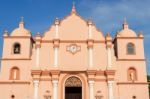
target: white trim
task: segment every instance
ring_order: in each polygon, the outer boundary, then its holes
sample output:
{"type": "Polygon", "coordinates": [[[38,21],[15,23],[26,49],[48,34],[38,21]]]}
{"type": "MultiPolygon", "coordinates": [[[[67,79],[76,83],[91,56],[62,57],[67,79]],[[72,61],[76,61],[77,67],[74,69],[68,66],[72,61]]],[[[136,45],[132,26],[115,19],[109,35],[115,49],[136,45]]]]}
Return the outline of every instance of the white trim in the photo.
{"type": "Polygon", "coordinates": [[[92,68],[93,66],[93,49],[91,48],[88,49],[89,56],[88,56],[89,58],[88,63],[89,61],[88,65],[89,63],[89,68],[92,68]]]}
{"type": "Polygon", "coordinates": [[[54,67],[58,67],[58,48],[56,46],[54,49],[54,67]]]}
{"type": "Polygon", "coordinates": [[[36,80],[34,82],[33,80],[34,86],[34,99],[40,99],[38,98],[39,96],[38,97],[39,92],[38,94],[39,86],[39,82],[40,81],[36,80]]]}
{"type": "Polygon", "coordinates": [[[108,81],[108,99],[114,99],[113,94],[113,81],[108,81]]]}
{"type": "Polygon", "coordinates": [[[107,62],[107,68],[111,68],[112,66],[112,57],[111,52],[111,48],[107,48],[107,59],[108,57],[107,62]]]}
{"type": "Polygon", "coordinates": [[[92,39],[92,25],[89,25],[88,32],[88,38],[91,39],[92,39]]]}
{"type": "Polygon", "coordinates": [[[52,95],[53,99],[58,99],[58,80],[54,80],[52,81],[53,85],[53,97],[52,95]]]}
{"type": "MultiPolygon", "coordinates": [[[[54,49],[54,67],[58,67],[58,48],[56,46],[54,49]]],[[[53,38],[58,39],[59,37],[59,28],[57,23],[55,26],[56,34],[55,32],[55,37],[53,38]]]]}
{"type": "Polygon", "coordinates": [[[55,35],[55,39],[58,39],[59,37],[59,30],[58,25],[55,25],[56,32],[55,35]]]}
{"type": "Polygon", "coordinates": [[[36,67],[38,68],[39,67],[40,59],[39,60],[40,56],[39,57],[40,53],[40,48],[37,48],[36,51],[36,67]]]}
{"type": "Polygon", "coordinates": [[[88,81],[89,85],[89,99],[94,99],[94,81],[90,81],[92,80],[88,81]]]}

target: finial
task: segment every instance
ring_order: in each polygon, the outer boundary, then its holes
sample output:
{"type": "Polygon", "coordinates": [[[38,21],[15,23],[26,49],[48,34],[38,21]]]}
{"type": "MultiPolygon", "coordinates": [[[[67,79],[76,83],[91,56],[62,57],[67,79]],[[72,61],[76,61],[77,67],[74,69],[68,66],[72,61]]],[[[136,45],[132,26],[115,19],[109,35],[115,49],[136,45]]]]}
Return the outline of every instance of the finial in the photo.
{"type": "Polygon", "coordinates": [[[40,40],[41,38],[40,32],[37,32],[35,38],[35,40],[40,40]]]}
{"type": "Polygon", "coordinates": [[[112,40],[112,38],[110,33],[109,31],[106,35],[106,40],[109,40],[107,41],[112,40]]]}
{"type": "Polygon", "coordinates": [[[123,27],[123,29],[128,29],[128,23],[126,18],[124,18],[123,27]]]}
{"type": "Polygon", "coordinates": [[[138,37],[144,37],[143,32],[144,31],[140,31],[138,35],[138,37]]]}
{"type": "Polygon", "coordinates": [[[127,21],[126,16],[124,19],[124,24],[128,24],[127,21]]]}
{"type": "Polygon", "coordinates": [[[24,17],[22,15],[21,20],[20,22],[24,22],[24,17]]]}
{"type": "Polygon", "coordinates": [[[8,36],[8,31],[6,30],[4,30],[3,36],[8,36]]]}
{"type": "Polygon", "coordinates": [[[75,1],[73,1],[73,5],[75,8],[75,1]]]}
{"type": "Polygon", "coordinates": [[[8,32],[5,28],[4,33],[8,33],[8,32]]]}
{"type": "Polygon", "coordinates": [[[76,14],[77,13],[76,10],[75,6],[75,2],[73,2],[73,4],[71,14],[76,14]]]}
{"type": "Polygon", "coordinates": [[[55,25],[59,25],[60,22],[58,17],[57,19],[56,17],[55,21],[55,25]]]}
{"type": "Polygon", "coordinates": [[[108,37],[111,37],[110,33],[109,32],[105,35],[108,37]]]}
{"type": "Polygon", "coordinates": [[[36,35],[40,35],[40,31],[39,33],[38,31],[36,35]]]}
{"type": "Polygon", "coordinates": [[[19,28],[24,28],[24,17],[21,17],[21,20],[19,24],[19,28]]]}
{"type": "Polygon", "coordinates": [[[87,25],[92,25],[93,24],[92,19],[92,17],[90,17],[87,22],[89,24],[87,25]]]}

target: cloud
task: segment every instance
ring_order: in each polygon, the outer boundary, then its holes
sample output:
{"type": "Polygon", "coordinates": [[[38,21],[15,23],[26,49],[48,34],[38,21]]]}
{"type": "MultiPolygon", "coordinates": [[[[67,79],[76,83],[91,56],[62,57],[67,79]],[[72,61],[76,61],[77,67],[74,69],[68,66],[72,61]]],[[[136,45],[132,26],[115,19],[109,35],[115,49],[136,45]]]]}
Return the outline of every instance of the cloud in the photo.
{"type": "MultiPolygon", "coordinates": [[[[150,20],[150,10],[149,3],[150,5],[150,0],[112,0],[82,0],[81,5],[81,6],[91,10],[88,11],[88,12],[87,16],[91,17],[92,15],[93,19],[98,26],[98,27],[102,26],[100,27],[106,32],[111,32],[113,29],[116,30],[119,28],[121,28],[121,24],[122,24],[124,18],[127,18],[128,22],[135,28],[140,25],[143,26],[146,31],[148,31],[150,30],[148,26],[144,26],[150,24],[148,20],[150,20]]],[[[137,30],[139,30],[138,28],[137,30]]]]}
{"type": "Polygon", "coordinates": [[[145,40],[144,44],[145,48],[145,54],[147,61],[147,70],[150,75],[150,55],[149,53],[150,45],[149,41],[150,37],[150,33],[149,35],[150,30],[149,25],[150,27],[150,10],[149,3],[150,5],[150,0],[82,0],[82,1],[79,6],[80,6],[85,9],[82,10],[88,9],[88,11],[83,11],[84,15],[85,16],[89,17],[93,17],[93,19],[96,24],[98,28],[101,28],[105,35],[108,31],[109,32],[113,35],[115,35],[116,31],[120,30],[123,22],[124,18],[127,18],[128,24],[129,22],[129,27],[135,31],[138,32],[142,30],[144,34],[145,40]],[[88,13],[85,13],[86,12],[88,13]]]}

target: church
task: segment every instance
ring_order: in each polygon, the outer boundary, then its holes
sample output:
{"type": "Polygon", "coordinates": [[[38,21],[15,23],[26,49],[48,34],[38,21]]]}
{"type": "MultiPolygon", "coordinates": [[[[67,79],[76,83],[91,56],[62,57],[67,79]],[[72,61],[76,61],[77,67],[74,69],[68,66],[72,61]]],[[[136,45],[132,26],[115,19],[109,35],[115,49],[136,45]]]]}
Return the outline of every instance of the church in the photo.
{"type": "Polygon", "coordinates": [[[116,34],[113,38],[108,32],[105,36],[100,29],[98,29],[91,19],[87,20],[83,19],[77,12],[75,7],[73,4],[70,14],[60,21],[57,17],[54,22],[47,31],[42,34],[38,33],[33,37],[30,31],[25,28],[25,23],[22,19],[19,24],[19,27],[15,29],[10,33],[4,30],[3,39],[3,49],[1,61],[0,74],[0,99],[149,99],[148,86],[146,68],[146,60],[144,54],[144,43],[143,45],[144,35],[141,33],[137,33],[130,29],[130,28],[126,20],[122,25],[122,29],[116,33],[116,34]]]}

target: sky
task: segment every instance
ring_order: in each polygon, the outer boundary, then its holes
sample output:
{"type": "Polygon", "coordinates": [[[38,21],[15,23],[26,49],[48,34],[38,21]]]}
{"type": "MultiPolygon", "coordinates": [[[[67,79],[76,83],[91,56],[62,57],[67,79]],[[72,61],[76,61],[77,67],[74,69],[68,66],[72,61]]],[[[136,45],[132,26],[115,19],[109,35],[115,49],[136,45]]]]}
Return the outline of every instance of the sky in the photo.
{"type": "Polygon", "coordinates": [[[92,18],[98,29],[99,28],[106,36],[106,33],[110,32],[113,37],[115,35],[117,31],[121,30],[123,21],[126,18],[128,22],[130,28],[134,30],[137,34],[141,31],[143,32],[144,36],[144,46],[145,54],[147,65],[147,71],[149,75],[150,73],[150,21],[150,10],[149,3],[150,5],[150,0],[1,0],[0,5],[0,57],[2,53],[3,44],[3,40],[2,36],[5,29],[7,29],[10,34],[14,29],[18,27],[18,23],[20,22],[20,19],[23,15],[25,23],[25,27],[30,30],[31,30],[33,37],[38,31],[42,34],[49,29],[49,28],[53,23],[55,18],[63,19],[66,16],[70,13],[72,6],[73,2],[75,2],[76,8],[79,15],[86,19],[92,18]]]}

